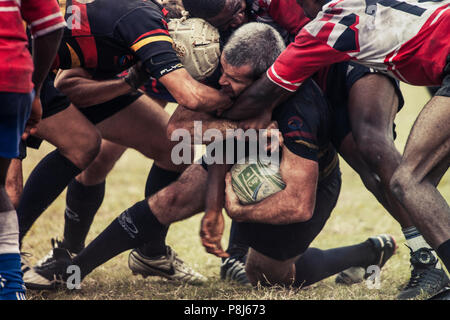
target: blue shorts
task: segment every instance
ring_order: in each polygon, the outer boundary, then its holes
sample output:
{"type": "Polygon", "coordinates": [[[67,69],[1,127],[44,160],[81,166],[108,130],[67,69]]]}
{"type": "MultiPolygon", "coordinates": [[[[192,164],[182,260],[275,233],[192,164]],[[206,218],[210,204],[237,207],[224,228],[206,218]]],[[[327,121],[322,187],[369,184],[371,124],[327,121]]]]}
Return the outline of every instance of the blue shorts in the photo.
{"type": "Polygon", "coordinates": [[[19,144],[27,122],[31,112],[31,106],[33,97],[33,93],[22,93],[0,92],[0,157],[5,158],[16,158],[19,154],[19,144]]]}

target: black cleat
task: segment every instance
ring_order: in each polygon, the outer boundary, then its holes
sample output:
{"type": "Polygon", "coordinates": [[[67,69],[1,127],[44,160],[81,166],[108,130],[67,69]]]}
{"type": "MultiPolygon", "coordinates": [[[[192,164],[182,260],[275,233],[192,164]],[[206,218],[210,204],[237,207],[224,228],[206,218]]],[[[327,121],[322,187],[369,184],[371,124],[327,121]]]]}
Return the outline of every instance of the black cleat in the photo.
{"type": "Polygon", "coordinates": [[[421,248],[418,250],[411,253],[411,267],[412,265],[411,277],[407,285],[397,297],[398,300],[404,300],[418,298],[422,296],[427,297],[440,295],[445,293],[445,289],[449,284],[449,278],[443,269],[436,268],[438,261],[430,248],[421,248]]]}
{"type": "Polygon", "coordinates": [[[56,247],[52,251],[52,259],[47,259],[40,264],[35,266],[25,273],[24,278],[25,285],[27,289],[36,290],[54,289],[64,286],[67,275],[67,268],[73,264],[70,253],[65,249],[56,247]]]}
{"type": "MultiPolygon", "coordinates": [[[[384,266],[388,259],[392,257],[396,251],[397,246],[394,237],[390,235],[384,234],[371,237],[366,241],[369,241],[373,247],[373,248],[376,253],[376,260],[370,265],[377,265],[380,269],[384,266]]],[[[361,267],[352,267],[345,270],[339,273],[334,281],[339,284],[345,284],[349,285],[362,282],[369,277],[372,273],[368,273],[364,267],[360,266],[361,267]]]]}

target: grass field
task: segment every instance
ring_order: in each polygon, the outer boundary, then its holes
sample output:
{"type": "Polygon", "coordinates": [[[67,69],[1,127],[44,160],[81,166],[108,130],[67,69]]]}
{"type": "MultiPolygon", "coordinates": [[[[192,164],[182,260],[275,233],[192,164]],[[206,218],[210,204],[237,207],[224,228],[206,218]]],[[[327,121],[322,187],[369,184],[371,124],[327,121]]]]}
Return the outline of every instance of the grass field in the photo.
{"type": "MultiPolygon", "coordinates": [[[[219,273],[220,259],[206,253],[200,243],[199,235],[200,215],[172,225],[169,232],[167,241],[185,261],[209,278],[208,284],[201,286],[191,286],[171,283],[159,278],[144,278],[132,276],[127,265],[128,252],[124,253],[98,268],[85,279],[80,290],[64,290],[58,291],[28,292],[28,298],[37,300],[70,299],[156,299],[160,300],[187,299],[200,300],[213,299],[226,300],[230,299],[281,300],[324,299],[328,300],[363,299],[394,299],[400,289],[409,278],[409,252],[404,244],[404,240],[399,226],[363,186],[358,177],[342,160],[341,165],[343,173],[343,185],[338,204],[325,228],[312,245],[324,249],[347,245],[363,241],[369,236],[381,233],[390,233],[396,237],[399,247],[397,254],[387,263],[382,272],[380,289],[370,289],[364,284],[349,286],[339,286],[334,283],[334,276],[304,290],[261,289],[257,290],[220,281],[219,273]]],[[[144,185],[151,162],[133,150],[128,150],[118,163],[108,178],[105,200],[96,217],[88,238],[88,242],[98,234],[125,209],[143,198],[144,185]]],[[[51,237],[62,237],[65,201],[65,192],[41,217],[33,227],[25,239],[23,250],[32,253],[31,262],[35,262],[49,251],[51,237]]],[[[404,86],[405,107],[397,116],[397,147],[402,150],[411,126],[419,111],[429,98],[428,93],[422,88],[404,86]]],[[[39,151],[31,151],[24,165],[26,177],[38,161],[54,147],[45,144],[39,151]]],[[[450,174],[446,173],[439,187],[445,198],[450,199],[450,174]]],[[[222,244],[226,245],[227,236],[222,244]]],[[[228,219],[227,230],[230,224],[228,219]]]]}

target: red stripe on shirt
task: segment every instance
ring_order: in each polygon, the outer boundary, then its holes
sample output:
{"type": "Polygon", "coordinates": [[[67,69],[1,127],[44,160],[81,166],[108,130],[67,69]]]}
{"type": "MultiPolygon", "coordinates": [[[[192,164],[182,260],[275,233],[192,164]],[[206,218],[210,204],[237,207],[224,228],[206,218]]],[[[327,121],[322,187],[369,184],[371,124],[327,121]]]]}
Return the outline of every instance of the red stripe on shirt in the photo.
{"type": "Polygon", "coordinates": [[[73,2],[79,7],[80,13],[80,28],[76,28],[72,29],[72,34],[75,38],[79,45],[82,51],[84,60],[84,66],[87,68],[94,68],[98,65],[98,60],[97,49],[94,37],[92,36],[87,12],[87,8],[85,4],[82,4],[76,1],[73,2]]]}
{"type": "Polygon", "coordinates": [[[144,34],[143,34],[136,39],[133,43],[134,44],[138,42],[140,40],[145,37],[147,37],[151,35],[159,33],[163,33],[167,35],[169,35],[169,34],[168,30],[162,29],[156,29],[154,30],[153,30],[144,34]]]}

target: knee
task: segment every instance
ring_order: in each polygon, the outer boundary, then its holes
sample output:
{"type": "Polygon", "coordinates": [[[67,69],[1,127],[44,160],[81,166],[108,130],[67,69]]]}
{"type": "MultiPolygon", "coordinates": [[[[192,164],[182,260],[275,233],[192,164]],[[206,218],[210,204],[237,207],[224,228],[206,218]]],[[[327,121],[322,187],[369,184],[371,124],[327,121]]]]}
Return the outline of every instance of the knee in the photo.
{"type": "Polygon", "coordinates": [[[378,162],[381,160],[381,152],[385,147],[387,143],[387,139],[382,134],[376,133],[372,130],[368,130],[357,137],[355,137],[358,150],[359,150],[364,158],[369,158],[373,161],[378,162]]]}
{"type": "Polygon", "coordinates": [[[245,269],[247,277],[251,284],[251,285],[256,286],[260,283],[263,285],[267,285],[267,282],[263,282],[262,280],[266,278],[264,275],[264,268],[259,264],[249,259],[248,259],[245,265],[245,269]]]}
{"type": "Polygon", "coordinates": [[[60,153],[67,158],[79,168],[82,170],[86,169],[94,160],[100,152],[101,142],[101,137],[97,130],[92,132],[88,132],[81,138],[76,140],[72,140],[73,144],[59,148],[60,153]]]}
{"type": "Polygon", "coordinates": [[[177,193],[170,190],[163,189],[148,199],[148,203],[153,213],[157,219],[161,224],[168,225],[176,221],[177,221],[176,215],[182,210],[183,210],[183,206],[180,206],[179,201],[179,197],[177,193]]]}
{"type": "Polygon", "coordinates": [[[414,176],[411,171],[404,166],[400,165],[395,171],[390,181],[389,187],[391,191],[400,202],[404,199],[405,195],[411,187],[412,185],[416,183],[414,176]]]}

